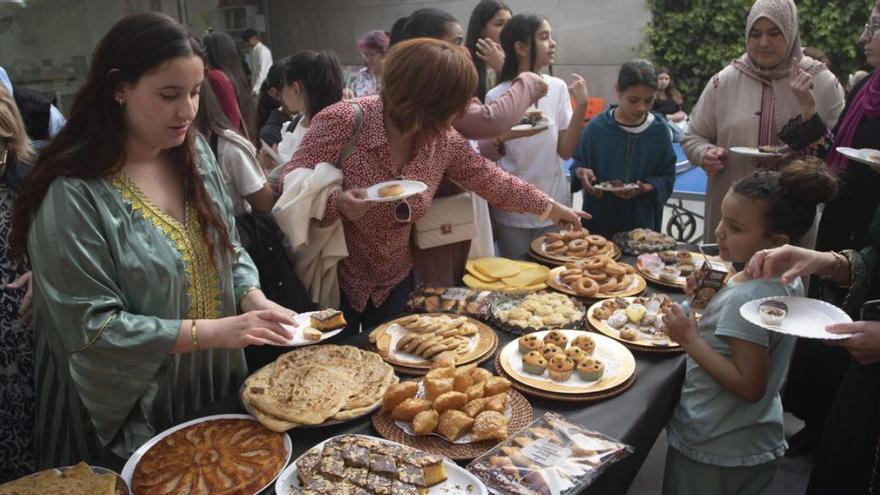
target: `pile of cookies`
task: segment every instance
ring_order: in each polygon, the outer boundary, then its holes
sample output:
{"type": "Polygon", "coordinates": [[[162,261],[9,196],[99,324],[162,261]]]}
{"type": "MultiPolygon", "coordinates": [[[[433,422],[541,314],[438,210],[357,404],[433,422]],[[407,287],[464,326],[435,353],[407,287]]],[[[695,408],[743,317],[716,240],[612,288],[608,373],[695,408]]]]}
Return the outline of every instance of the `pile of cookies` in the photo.
{"type": "Polygon", "coordinates": [[[581,306],[564,294],[552,292],[530,294],[524,297],[496,305],[492,311],[492,316],[500,323],[512,327],[537,330],[547,328],[554,328],[578,326],[585,314],[581,306]]]}
{"type": "Polygon", "coordinates": [[[637,341],[642,333],[656,345],[669,345],[669,339],[665,334],[659,331],[662,321],[662,316],[673,302],[666,294],[656,294],[650,297],[636,297],[629,300],[621,298],[603,301],[600,305],[593,309],[591,315],[594,319],[602,321],[611,328],[618,330],[621,339],[629,341],[637,341]]]}
{"type": "Polygon", "coordinates": [[[385,325],[378,327],[371,332],[368,338],[369,342],[374,345],[381,356],[387,357],[391,354],[393,336],[390,331],[393,324],[403,329],[404,333],[394,344],[394,350],[400,353],[412,354],[428,360],[442,359],[448,356],[464,355],[470,351],[472,340],[477,338],[479,330],[475,323],[465,316],[437,315],[417,315],[413,314],[397,319],[390,325],[385,325]]]}
{"type": "Polygon", "coordinates": [[[383,397],[383,411],[390,413],[393,419],[403,422],[411,422],[411,432],[416,435],[426,435],[435,433],[454,443],[468,434],[470,443],[488,440],[503,440],[507,438],[509,419],[504,413],[511,384],[507,379],[493,375],[488,370],[477,368],[475,364],[456,368],[451,361],[446,361],[429,371],[421,382],[411,381],[399,383],[390,387],[383,397]]]}
{"type": "Polygon", "coordinates": [[[600,235],[590,234],[587,229],[576,230],[550,233],[546,233],[542,247],[544,253],[559,257],[584,258],[599,255],[611,255],[615,248],[614,244],[604,237],[600,235]]]}
{"type": "Polygon", "coordinates": [[[592,337],[583,333],[574,338],[569,347],[569,339],[563,331],[554,330],[549,332],[541,339],[533,334],[523,336],[518,339],[519,352],[522,356],[522,368],[527,373],[542,376],[547,372],[551,380],[558,382],[569,381],[575,369],[582,380],[589,381],[595,381],[601,379],[604,373],[604,363],[593,355],[596,345],[592,337]]]}
{"type": "Polygon", "coordinates": [[[466,273],[463,278],[463,282],[467,286],[474,289],[520,292],[526,292],[540,290],[546,288],[545,282],[550,269],[539,264],[496,257],[489,257],[466,261],[466,273]]]}
{"type": "Polygon", "coordinates": [[[365,414],[378,407],[388,387],[398,382],[392,367],[383,361],[379,355],[350,346],[316,345],[298,349],[284,354],[246,379],[241,395],[245,408],[267,428],[280,433],[301,425],[316,425],[331,420],[348,420],[365,414]]]}
{"type": "Polygon", "coordinates": [[[630,265],[623,263],[619,263],[607,256],[594,256],[585,260],[576,262],[569,262],[564,265],[565,269],[558,274],[558,282],[566,285],[579,296],[588,297],[611,294],[629,289],[635,280],[635,269],[630,265]]]}

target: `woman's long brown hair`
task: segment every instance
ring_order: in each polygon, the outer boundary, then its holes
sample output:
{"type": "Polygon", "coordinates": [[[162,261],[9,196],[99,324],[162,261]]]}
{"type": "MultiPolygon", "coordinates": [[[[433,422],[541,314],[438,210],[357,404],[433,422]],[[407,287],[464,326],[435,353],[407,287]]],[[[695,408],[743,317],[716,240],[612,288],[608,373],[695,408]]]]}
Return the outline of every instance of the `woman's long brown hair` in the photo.
{"type": "MultiPolygon", "coordinates": [[[[201,56],[200,48],[184,28],[171,18],[159,13],[145,12],[126,16],[116,23],[98,45],[86,81],[77,93],[67,123],[55,138],[42,150],[34,167],[22,184],[16,199],[11,237],[11,250],[14,255],[23,256],[27,253],[27,236],[32,219],[43,200],[51,183],[58,177],[87,178],[108,177],[118,172],[126,162],[126,141],[128,135],[120,105],[114,100],[114,93],[122,83],[134,84],[146,73],[167,61],[179,57],[201,56]]],[[[216,235],[223,254],[233,250],[226,225],[210,198],[195,160],[195,129],[190,129],[182,145],[163,151],[184,180],[187,198],[192,202],[201,220],[203,237],[213,255],[216,242],[212,230],[216,235]]]]}

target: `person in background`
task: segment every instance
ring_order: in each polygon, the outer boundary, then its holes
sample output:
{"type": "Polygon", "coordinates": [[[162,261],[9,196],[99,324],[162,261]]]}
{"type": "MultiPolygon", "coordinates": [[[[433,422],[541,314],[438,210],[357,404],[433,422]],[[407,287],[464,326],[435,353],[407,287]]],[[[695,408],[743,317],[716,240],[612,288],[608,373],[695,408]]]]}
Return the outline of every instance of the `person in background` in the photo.
{"type": "Polygon", "coordinates": [[[355,97],[369,96],[378,94],[381,88],[381,81],[384,60],[389,46],[389,34],[380,30],[373,30],[363,35],[358,42],[358,46],[364,61],[365,66],[359,70],[352,85],[352,89],[355,97]]]}
{"type": "Polygon", "coordinates": [[[33,329],[31,325],[31,275],[23,261],[11,254],[9,243],[10,222],[18,186],[34,155],[22,118],[14,100],[4,86],[0,83],[0,284],[4,284],[0,293],[0,355],[0,457],[0,484],[33,472],[35,468],[33,435],[35,402],[33,354],[33,329]]]}
{"type": "MultiPolygon", "coordinates": [[[[435,39],[411,39],[393,46],[386,60],[383,88],[380,95],[356,99],[363,118],[354,150],[338,164],[343,176],[343,190],[330,194],[322,225],[341,220],[349,255],[339,262],[338,272],[342,296],[342,310],[348,323],[346,332],[356,332],[361,325],[366,330],[400,312],[411,292],[413,263],[411,241],[413,223],[427,213],[439,183],[446,177],[486,198],[497,207],[548,218],[563,228],[573,228],[585,214],[559,204],[538,189],[507,173],[476,153],[463,136],[454,130],[453,124],[470,103],[478,76],[466,52],[453,44],[435,39]],[[426,191],[401,201],[378,203],[366,199],[366,188],[377,183],[399,178],[423,181],[428,186],[426,191]],[[437,78],[437,72],[449,77],[437,78]]],[[[355,131],[356,111],[350,102],[340,102],[325,109],[314,117],[310,131],[304,137],[286,172],[302,167],[313,168],[320,162],[337,163],[341,153],[355,131]]]]}
{"type": "MultiPolygon", "coordinates": [[[[549,122],[545,131],[530,137],[519,139],[505,143],[503,156],[499,162],[501,168],[540,189],[556,201],[567,206],[571,204],[571,196],[563,168],[563,160],[570,158],[576,149],[581,133],[580,121],[585,112],[588,98],[587,82],[579,75],[573,74],[573,81],[570,85],[561,79],[550,76],[542,76],[549,86],[547,96],[538,100],[536,107],[549,122]],[[577,107],[572,109],[570,97],[574,98],[577,107]]],[[[509,89],[515,77],[525,72],[537,74],[554,63],[556,44],[552,37],[551,27],[546,18],[536,15],[516,14],[505,24],[500,37],[505,54],[505,62],[499,77],[499,84],[487,93],[486,102],[493,102],[509,89]]],[[[552,221],[494,209],[492,213],[498,247],[501,256],[518,260],[528,253],[530,244],[534,239],[555,228],[552,221]]]]}
{"type": "Polygon", "coordinates": [[[675,178],[675,155],[666,121],[659,115],[651,111],[659,87],[653,66],[647,60],[636,60],[625,63],[620,69],[616,86],[619,105],[594,117],[586,127],[574,155],[571,177],[573,193],[583,189],[585,193],[583,207],[595,215],[593,219],[584,222],[585,227],[593,233],[612,238],[616,233],[642,227],[662,232],[662,218],[664,205],[671,195],[675,178]],[[625,184],[637,184],[636,188],[624,191],[606,192],[596,189],[597,183],[618,180],[625,184]]]}
{"type": "MultiPolygon", "coordinates": [[[[767,297],[803,296],[805,290],[799,278],[754,280],[744,271],[739,271],[708,302],[699,321],[675,303],[664,313],[661,329],[687,353],[686,370],[680,397],[667,426],[669,442],[662,491],[663,495],[729,494],[768,494],[785,449],[783,410],[780,396],[795,343],[795,337],[767,330],[749,322],[739,312],[746,302],[767,297]]],[[[837,187],[836,179],[820,160],[808,158],[793,162],[779,172],[757,171],[735,183],[722,201],[722,216],[715,233],[722,260],[743,265],[759,252],[780,246],[802,237],[813,224],[816,205],[833,197],[837,187]]],[[[688,280],[686,292],[693,293],[696,283],[692,275],[688,280]]]]}
{"type": "Polygon", "coordinates": [[[258,162],[255,147],[242,136],[231,128],[206,80],[202,85],[198,112],[193,123],[208,143],[216,158],[226,186],[226,190],[232,203],[232,214],[238,216],[252,212],[270,213],[275,200],[264,173],[258,162]]]}
{"type": "Polygon", "coordinates": [[[673,131],[673,142],[680,142],[687,127],[687,114],[684,110],[683,105],[683,97],[676,87],[670,70],[665,67],[661,67],[657,72],[657,76],[658,86],[654,103],[653,110],[665,116],[669,124],[673,131]]]}
{"type": "MultiPolygon", "coordinates": [[[[744,155],[730,153],[730,147],[753,147],[780,144],[779,135],[786,123],[804,110],[791,86],[791,64],[812,77],[816,99],[815,111],[829,127],[835,124],[843,107],[843,90],[836,78],[824,65],[802,54],[799,33],[797,8],[792,0],[757,0],[748,14],[745,31],[746,52],[710,79],[691,114],[688,128],[682,140],[682,147],[691,163],[703,167],[709,177],[707,187],[704,241],[714,242],[714,230],[720,219],[720,205],[731,184],[760,168],[780,168],[786,160],[761,160],[744,155]]],[[[806,121],[811,114],[803,116],[806,121]]]]}
{"type": "Polygon", "coordinates": [[[287,342],[292,336],[281,324],[295,325],[292,312],[272,302],[259,289],[258,275],[247,253],[240,248],[223,179],[209,147],[190,125],[196,114],[205,70],[200,47],[183,26],[164,14],[145,12],[125,16],[114,24],[98,44],[85,81],[72,104],[68,125],[45,147],[19,189],[14,212],[11,247],[13,256],[27,256],[33,268],[34,362],[37,402],[35,418],[37,469],[93,462],[110,454],[125,459],[152,437],[211,403],[236,393],[247,374],[243,346],[287,342]]]}
{"type": "Polygon", "coordinates": [[[256,110],[240,54],[232,37],[225,33],[219,32],[214,32],[206,35],[203,39],[204,50],[207,62],[207,78],[218,101],[232,129],[239,131],[250,140],[256,136],[256,110]]]}
{"type": "Polygon", "coordinates": [[[869,72],[864,70],[858,70],[848,75],[847,79],[846,90],[847,94],[851,93],[854,88],[859,85],[860,82],[869,75],[869,72]]]}
{"type": "Polygon", "coordinates": [[[252,50],[251,76],[250,87],[253,95],[258,95],[260,87],[267,76],[269,70],[273,63],[273,59],[272,54],[269,48],[261,42],[260,38],[255,29],[247,28],[242,35],[242,39],[247,46],[252,50]]]}
{"type": "Polygon", "coordinates": [[[286,59],[282,59],[271,67],[261,88],[257,106],[257,120],[260,140],[270,146],[276,146],[281,140],[281,126],[290,120],[292,113],[284,106],[280,96],[283,85],[282,71],[286,59]]]}
{"type": "Polygon", "coordinates": [[[477,69],[479,76],[476,97],[484,103],[487,90],[495,86],[497,82],[497,76],[501,71],[504,61],[504,52],[500,44],[500,33],[506,23],[512,16],[512,11],[507,5],[498,0],[480,0],[471,13],[465,40],[465,45],[471,53],[472,58],[477,69]]]}
{"type": "Polygon", "coordinates": [[[808,57],[810,57],[822,63],[827,67],[829,71],[833,71],[830,58],[826,54],[824,51],[816,47],[807,46],[803,48],[803,54],[808,57]]]}
{"type": "Polygon", "coordinates": [[[20,88],[16,91],[5,69],[0,65],[0,81],[13,97],[21,115],[33,148],[37,151],[43,147],[48,141],[56,135],[67,121],[58,108],[47,98],[37,92],[20,88]]]}

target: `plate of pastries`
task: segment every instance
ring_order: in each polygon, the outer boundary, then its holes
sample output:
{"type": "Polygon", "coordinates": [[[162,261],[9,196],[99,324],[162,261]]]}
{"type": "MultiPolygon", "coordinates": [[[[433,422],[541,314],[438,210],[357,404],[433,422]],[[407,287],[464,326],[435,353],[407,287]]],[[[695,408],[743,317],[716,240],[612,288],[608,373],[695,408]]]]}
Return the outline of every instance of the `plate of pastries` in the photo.
{"type": "Polygon", "coordinates": [[[604,391],[624,384],[635,372],[635,359],[628,349],[613,339],[599,334],[578,330],[552,330],[524,335],[505,346],[500,353],[499,362],[503,371],[514,380],[529,387],[544,391],[565,394],[586,394],[604,391]]]}
{"type": "Polygon", "coordinates": [[[511,292],[528,292],[546,289],[545,281],[549,270],[546,266],[535,263],[508,259],[499,257],[487,257],[467,261],[466,266],[467,273],[463,276],[463,283],[472,289],[511,292]]]}
{"type": "Polygon", "coordinates": [[[583,327],[585,308],[581,303],[566,295],[551,291],[498,299],[490,306],[489,317],[492,322],[508,332],[519,334],[548,329],[568,327],[583,327]]]}
{"type": "Polygon", "coordinates": [[[638,255],[647,252],[654,252],[674,249],[677,244],[676,239],[669,235],[643,228],[638,228],[630,231],[622,232],[615,235],[613,240],[625,253],[638,255]]]}
{"type": "Polygon", "coordinates": [[[488,495],[485,485],[471,473],[446,458],[387,440],[363,435],[341,435],[324,441],[310,449],[292,463],[280,476],[275,487],[277,495],[320,494],[334,494],[452,495],[459,493],[471,495],[488,495]]]}
{"type": "Polygon", "coordinates": [[[663,316],[673,301],[664,294],[656,294],[652,296],[616,298],[595,303],[588,311],[588,320],[591,326],[603,334],[627,345],[638,348],[667,349],[680,349],[680,346],[660,330],[663,316]]]}
{"type": "Polygon", "coordinates": [[[466,364],[478,361],[486,357],[496,348],[498,339],[494,331],[485,324],[467,316],[438,313],[416,314],[404,316],[378,326],[368,336],[369,343],[384,360],[394,366],[427,372],[436,361],[451,359],[457,364],[466,364]]]}
{"type": "Polygon", "coordinates": [[[368,414],[380,406],[385,391],[398,381],[393,369],[377,354],[350,346],[320,345],[298,349],[282,355],[247,378],[241,390],[240,397],[245,409],[256,417],[269,430],[283,432],[297,427],[326,426],[352,420],[368,414]]]}
{"type": "Polygon", "coordinates": [[[622,256],[619,248],[611,241],[600,235],[592,234],[586,229],[578,229],[574,230],[548,233],[533,240],[530,246],[530,255],[542,261],[559,264],[569,261],[576,261],[599,255],[605,255],[616,259],[622,256]]]}
{"type": "Polygon", "coordinates": [[[305,346],[317,343],[330,338],[341,332],[347,326],[342,312],[334,309],[325,309],[325,310],[301,313],[293,317],[298,326],[281,325],[291,333],[292,338],[282,346],[294,347],[305,346]]]}
{"type": "Polygon", "coordinates": [[[636,271],[634,267],[628,264],[618,262],[607,256],[596,256],[576,262],[569,262],[550,271],[547,282],[550,287],[561,292],[579,297],[597,299],[629,296],[641,293],[646,287],[646,281],[636,271]]]}
{"type": "Polygon", "coordinates": [[[118,474],[111,470],[97,466],[92,466],[81,462],[74,466],[47,469],[15,480],[0,484],[0,494],[7,495],[126,495],[130,493],[127,484],[118,474]]]}
{"type": "Polygon", "coordinates": [[[393,180],[375,184],[367,188],[366,192],[367,194],[366,200],[376,202],[390,202],[399,201],[421,193],[427,189],[427,185],[421,181],[411,180],[393,180]]]}
{"type": "Polygon", "coordinates": [[[274,432],[264,427],[253,416],[238,414],[225,414],[196,419],[168,429],[153,438],[133,453],[123,468],[122,477],[129,485],[133,494],[142,495],[181,493],[204,495],[220,493],[258,494],[272,484],[290,460],[292,449],[290,437],[284,433],[274,432]]]}
{"type": "MultiPolygon", "coordinates": [[[[656,284],[673,288],[684,289],[687,277],[702,267],[706,259],[703,254],[677,250],[669,250],[655,253],[648,253],[640,255],[637,259],[635,265],[636,270],[649,281],[656,284]]],[[[708,257],[713,261],[724,264],[733,273],[733,266],[717,257],[708,257]]]]}

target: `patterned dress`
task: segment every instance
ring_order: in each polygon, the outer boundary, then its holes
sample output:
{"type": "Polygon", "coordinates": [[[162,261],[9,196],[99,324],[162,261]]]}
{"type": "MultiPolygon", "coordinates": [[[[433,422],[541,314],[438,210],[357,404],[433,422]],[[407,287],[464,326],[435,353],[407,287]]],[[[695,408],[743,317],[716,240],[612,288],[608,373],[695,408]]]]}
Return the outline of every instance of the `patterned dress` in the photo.
{"type": "MultiPolygon", "coordinates": [[[[33,344],[32,327],[22,325],[17,312],[26,289],[16,291],[0,290],[0,483],[23,476],[34,470],[33,435],[34,390],[33,375],[33,344]]],[[[23,273],[23,267],[9,255],[9,238],[14,200],[14,191],[6,178],[6,173],[0,176],[0,283],[11,283],[23,273]]]]}

